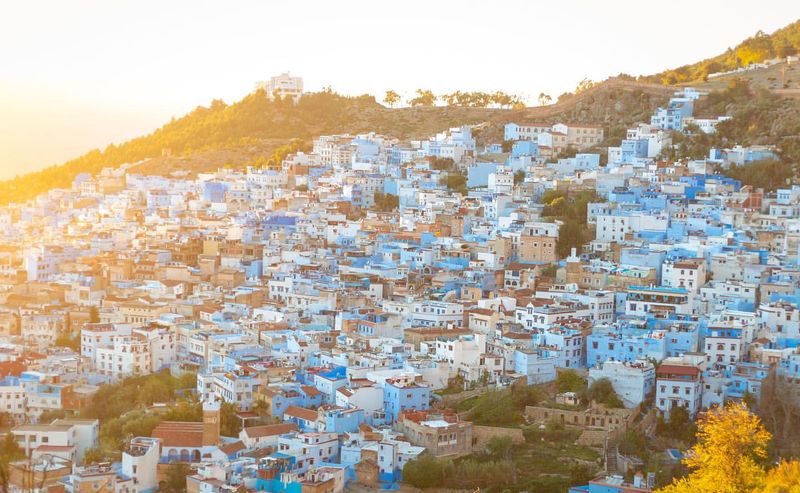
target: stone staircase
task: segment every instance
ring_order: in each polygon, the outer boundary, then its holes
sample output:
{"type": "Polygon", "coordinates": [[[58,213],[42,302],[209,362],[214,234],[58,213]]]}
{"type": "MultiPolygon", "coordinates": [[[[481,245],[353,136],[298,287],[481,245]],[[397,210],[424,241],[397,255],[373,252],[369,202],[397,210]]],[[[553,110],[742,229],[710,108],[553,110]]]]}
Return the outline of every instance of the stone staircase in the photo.
{"type": "Polygon", "coordinates": [[[618,474],[618,447],[614,446],[615,447],[606,448],[605,453],[605,468],[606,474],[618,474]]]}

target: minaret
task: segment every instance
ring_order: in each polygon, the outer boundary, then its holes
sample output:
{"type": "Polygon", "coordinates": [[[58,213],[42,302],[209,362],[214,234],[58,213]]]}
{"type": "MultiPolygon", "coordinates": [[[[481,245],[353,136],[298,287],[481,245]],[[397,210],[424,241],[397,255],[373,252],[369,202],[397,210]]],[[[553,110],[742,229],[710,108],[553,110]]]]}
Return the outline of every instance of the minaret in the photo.
{"type": "Polygon", "coordinates": [[[219,444],[220,440],[220,420],[221,406],[219,401],[212,402],[204,401],[202,406],[203,420],[203,425],[202,446],[214,446],[219,444]]]}
{"type": "Polygon", "coordinates": [[[572,248],[570,256],[566,258],[566,283],[570,284],[573,283],[577,284],[580,279],[580,275],[582,271],[581,266],[581,259],[577,255],[576,248],[572,248]]]}

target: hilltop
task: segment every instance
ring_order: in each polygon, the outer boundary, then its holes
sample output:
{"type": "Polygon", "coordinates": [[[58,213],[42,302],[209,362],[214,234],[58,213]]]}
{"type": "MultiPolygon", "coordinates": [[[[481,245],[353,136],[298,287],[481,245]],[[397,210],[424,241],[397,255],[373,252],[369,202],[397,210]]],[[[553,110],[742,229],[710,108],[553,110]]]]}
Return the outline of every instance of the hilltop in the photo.
{"type": "MultiPolygon", "coordinates": [[[[761,63],[774,58],[783,58],[800,53],[800,21],[796,21],[770,34],[766,34],[760,31],[753,36],[746,39],[736,46],[717,56],[694,63],[648,76],[639,77],[638,81],[671,85],[702,82],[707,81],[710,74],[725,72],[753,64],[761,63]]],[[[789,88],[790,80],[784,88],[789,88]]]]}
{"type": "Polygon", "coordinates": [[[595,123],[606,126],[610,137],[619,138],[627,125],[647,118],[654,108],[667,100],[670,90],[662,86],[630,83],[625,81],[611,80],[547,106],[512,110],[508,109],[449,106],[388,108],[378,103],[373,96],[346,97],[330,91],[307,94],[296,104],[289,100],[270,100],[263,92],[257,91],[230,105],[215,99],[208,107],[199,107],[183,117],[171,121],[152,133],[102,150],[95,150],[66,163],[0,183],[0,204],[24,201],[50,189],[68,187],[79,173],[96,173],[106,167],[116,167],[125,163],[141,163],[129,168],[133,173],[166,174],[179,170],[193,173],[216,169],[223,166],[240,167],[248,165],[265,166],[279,162],[286,153],[309,149],[313,138],[321,134],[377,132],[405,140],[425,138],[453,126],[484,123],[477,138],[482,142],[502,140],[502,125],[509,121],[541,120],[595,123]]]}
{"type": "Polygon", "coordinates": [[[502,141],[502,125],[508,121],[580,122],[604,125],[606,132],[606,145],[616,145],[627,127],[639,121],[648,121],[653,110],[666,102],[671,93],[681,86],[692,85],[709,92],[722,92],[744,80],[750,94],[766,90],[773,98],[735,98],[726,105],[701,105],[699,111],[757,120],[754,132],[736,132],[745,142],[767,142],[770,136],[779,135],[782,146],[795,145],[792,132],[800,122],[800,102],[787,99],[800,97],[800,63],[793,65],[783,64],[709,79],[707,75],[800,52],[800,20],[768,35],[760,32],[718,56],[657,74],[635,78],[624,74],[599,83],[581,84],[576,92],[562,95],[555,104],[519,109],[443,106],[391,108],[380,104],[370,95],[347,97],[328,91],[307,94],[296,104],[289,100],[270,100],[263,92],[257,91],[230,105],[216,100],[166,124],[152,133],[102,150],[94,150],[69,162],[0,183],[0,204],[25,201],[52,188],[68,187],[79,173],[96,173],[106,167],[116,167],[126,163],[138,163],[129,168],[132,172],[146,174],[169,174],[176,171],[195,173],[224,167],[263,166],[276,165],[287,153],[310,149],[312,139],[320,134],[377,132],[404,140],[425,138],[451,127],[464,124],[483,124],[476,133],[479,144],[502,141]],[[767,118],[758,118],[760,110],[766,110],[767,118]]]}

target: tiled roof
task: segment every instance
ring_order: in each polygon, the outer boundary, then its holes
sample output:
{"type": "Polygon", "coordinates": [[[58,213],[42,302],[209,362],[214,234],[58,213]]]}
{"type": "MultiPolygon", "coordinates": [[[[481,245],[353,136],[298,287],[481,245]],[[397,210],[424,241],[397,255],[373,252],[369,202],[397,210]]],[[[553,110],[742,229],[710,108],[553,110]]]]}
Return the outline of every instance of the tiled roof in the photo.
{"type": "Polygon", "coordinates": [[[184,422],[164,421],[157,426],[150,435],[155,438],[160,438],[162,446],[202,447],[203,443],[203,423],[199,422],[184,422]]]}
{"type": "Polygon", "coordinates": [[[243,430],[249,438],[258,438],[270,436],[275,436],[293,431],[297,431],[296,425],[292,423],[281,423],[279,424],[264,425],[258,426],[248,427],[243,430]]]}
{"type": "Polygon", "coordinates": [[[317,412],[312,410],[300,407],[294,406],[289,406],[284,413],[284,416],[298,417],[299,418],[308,421],[315,421],[318,417],[317,412]]]}

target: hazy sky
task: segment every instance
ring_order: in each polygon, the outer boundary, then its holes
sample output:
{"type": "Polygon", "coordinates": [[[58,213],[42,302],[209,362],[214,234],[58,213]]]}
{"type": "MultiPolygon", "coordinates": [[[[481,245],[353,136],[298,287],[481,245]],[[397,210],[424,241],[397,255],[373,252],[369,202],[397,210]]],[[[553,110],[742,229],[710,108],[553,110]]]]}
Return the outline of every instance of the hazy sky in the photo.
{"type": "Polygon", "coordinates": [[[770,32],[800,17],[800,1],[791,0],[675,0],[667,2],[609,0],[513,1],[329,1],[235,1],[0,0],[0,179],[58,163],[92,149],[148,132],[165,122],[217,97],[232,103],[251,90],[254,82],[287,70],[303,77],[308,91],[329,85],[342,94],[381,94],[389,88],[408,94],[419,86],[443,92],[457,90],[501,90],[533,97],[542,91],[555,96],[574,87],[584,76],[597,80],[623,72],[635,75],[652,73],[718,54],[759,30],[770,32]]]}

